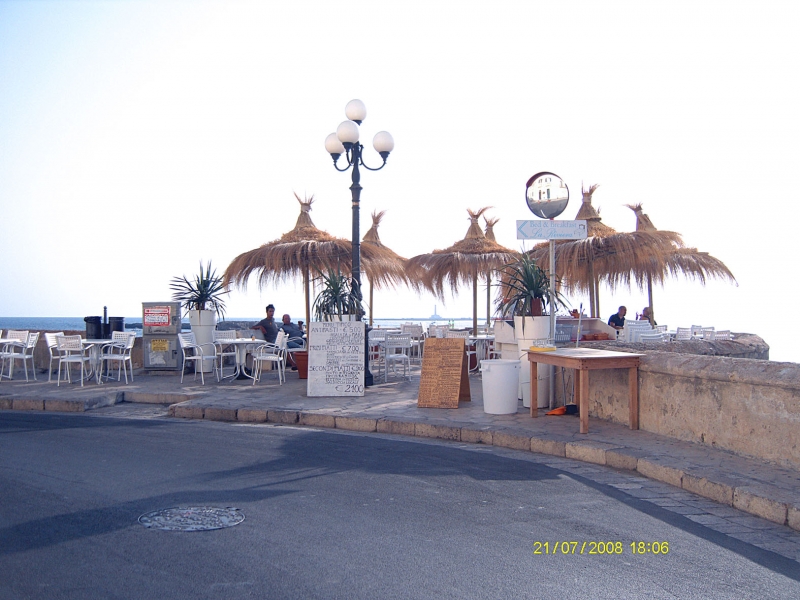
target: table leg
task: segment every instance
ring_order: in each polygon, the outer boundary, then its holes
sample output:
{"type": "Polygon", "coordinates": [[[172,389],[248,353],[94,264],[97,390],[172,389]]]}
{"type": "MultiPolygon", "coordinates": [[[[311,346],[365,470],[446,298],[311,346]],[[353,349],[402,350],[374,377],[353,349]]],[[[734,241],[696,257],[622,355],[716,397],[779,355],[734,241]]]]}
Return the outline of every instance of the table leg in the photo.
{"type": "Polygon", "coordinates": [[[530,416],[534,418],[538,417],[538,363],[534,361],[530,361],[530,416]]]}
{"type": "Polygon", "coordinates": [[[629,367],[629,426],[631,430],[639,430],[639,406],[638,383],[638,367],[629,367]]]}
{"type": "Polygon", "coordinates": [[[580,399],[579,403],[580,419],[580,434],[588,434],[588,411],[589,369],[579,369],[578,372],[580,384],[580,399]]]}

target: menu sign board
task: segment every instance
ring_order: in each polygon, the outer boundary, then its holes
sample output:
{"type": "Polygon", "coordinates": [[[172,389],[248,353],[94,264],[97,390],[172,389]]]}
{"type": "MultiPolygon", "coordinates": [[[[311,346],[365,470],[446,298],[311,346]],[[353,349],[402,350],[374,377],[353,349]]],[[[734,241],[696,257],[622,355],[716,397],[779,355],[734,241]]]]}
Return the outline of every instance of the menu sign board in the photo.
{"type": "Polygon", "coordinates": [[[311,322],[309,332],[309,348],[307,396],[311,397],[320,396],[364,396],[365,327],[363,322],[346,321],[344,322],[311,322]]]}
{"type": "Polygon", "coordinates": [[[425,342],[418,400],[418,408],[458,408],[459,401],[471,401],[465,341],[463,338],[427,338],[425,342]]]}

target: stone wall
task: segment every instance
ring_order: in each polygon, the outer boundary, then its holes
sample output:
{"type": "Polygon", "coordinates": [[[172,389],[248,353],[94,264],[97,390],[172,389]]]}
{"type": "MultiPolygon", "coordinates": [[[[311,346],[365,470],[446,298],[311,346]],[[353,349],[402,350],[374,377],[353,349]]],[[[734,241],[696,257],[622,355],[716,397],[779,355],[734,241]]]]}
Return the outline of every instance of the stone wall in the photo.
{"type": "MultiPolygon", "coordinates": [[[[640,428],[657,434],[708,445],[796,469],[800,468],[800,365],[751,359],[669,353],[648,350],[641,361],[639,375],[640,428]]],[[[628,383],[626,370],[590,371],[590,416],[622,424],[628,424],[628,383]]],[[[563,397],[561,375],[557,369],[556,387],[559,400],[563,397]]],[[[572,373],[566,371],[568,392],[572,373]]]]}

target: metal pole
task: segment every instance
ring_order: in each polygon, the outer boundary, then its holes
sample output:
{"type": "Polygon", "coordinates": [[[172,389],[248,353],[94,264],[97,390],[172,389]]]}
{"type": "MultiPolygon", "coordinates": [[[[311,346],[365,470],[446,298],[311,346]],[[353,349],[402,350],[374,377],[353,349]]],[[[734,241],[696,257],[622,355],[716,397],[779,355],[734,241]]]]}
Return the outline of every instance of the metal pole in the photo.
{"type": "MultiPolygon", "coordinates": [[[[555,302],[555,242],[552,238],[549,242],[550,274],[550,337],[555,345],[555,329],[556,325],[555,302]]],[[[549,383],[549,407],[551,411],[554,407],[555,400],[554,391],[554,368],[551,364],[548,369],[549,383]]]]}
{"type": "MultiPolygon", "coordinates": [[[[356,296],[362,306],[363,297],[361,289],[360,258],[360,195],[362,188],[360,184],[360,174],[359,165],[361,161],[361,153],[362,147],[360,143],[354,143],[352,150],[352,184],[350,188],[352,201],[352,240],[351,281],[356,296]]],[[[365,325],[365,334],[364,343],[365,347],[364,360],[364,387],[371,387],[374,383],[374,379],[369,367],[369,336],[370,326],[365,325]]],[[[360,310],[356,316],[357,321],[363,320],[360,310]]]]}
{"type": "MultiPolygon", "coordinates": [[[[361,159],[361,147],[359,143],[353,144],[352,157],[352,184],[350,188],[352,200],[352,280],[358,284],[357,291],[358,300],[361,300],[360,255],[360,195],[362,188],[360,184],[360,178],[359,163],[361,159]]],[[[360,313],[357,320],[361,320],[360,313]]]]}

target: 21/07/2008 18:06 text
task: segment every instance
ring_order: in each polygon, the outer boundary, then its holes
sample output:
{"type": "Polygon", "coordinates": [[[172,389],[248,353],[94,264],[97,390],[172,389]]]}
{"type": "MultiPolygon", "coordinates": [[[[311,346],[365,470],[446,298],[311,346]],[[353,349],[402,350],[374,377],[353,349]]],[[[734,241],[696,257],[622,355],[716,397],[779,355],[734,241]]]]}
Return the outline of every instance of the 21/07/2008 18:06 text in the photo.
{"type": "Polygon", "coordinates": [[[645,541],[632,542],[625,544],[620,541],[613,542],[591,541],[579,541],[545,542],[537,541],[533,545],[533,554],[538,555],[569,555],[573,554],[604,555],[620,555],[626,552],[626,547],[630,547],[630,553],[642,555],[666,555],[669,551],[669,542],[663,541],[643,542],[645,541]]]}

